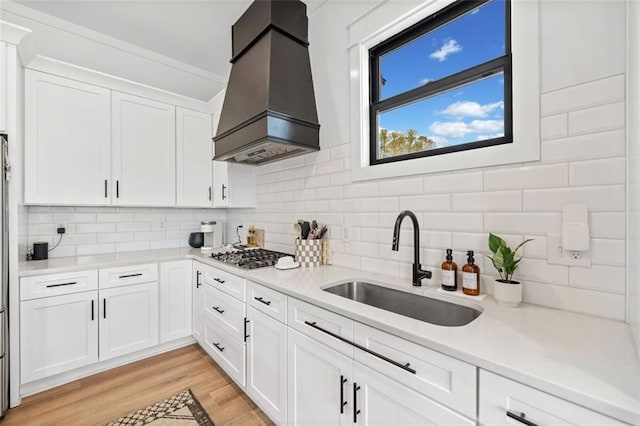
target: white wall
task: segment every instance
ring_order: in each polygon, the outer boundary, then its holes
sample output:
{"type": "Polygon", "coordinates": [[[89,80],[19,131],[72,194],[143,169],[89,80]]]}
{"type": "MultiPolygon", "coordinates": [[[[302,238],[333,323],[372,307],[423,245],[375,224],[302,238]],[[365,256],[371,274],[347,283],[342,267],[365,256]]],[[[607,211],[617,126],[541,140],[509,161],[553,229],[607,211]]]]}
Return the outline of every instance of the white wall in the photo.
{"type": "MultiPolygon", "coordinates": [[[[321,131],[322,151],[258,167],[258,209],[231,216],[228,222],[252,222],[266,229],[267,247],[293,252],[293,221],[298,218],[315,219],[330,226],[336,264],[409,278],[412,259],[410,224],[403,227],[400,252],[391,251],[392,227],[399,210],[410,209],[417,213],[421,227],[422,265],[438,269],[446,248],[453,247],[458,265],[465,263],[463,253],[470,248],[485,254],[487,233],[493,231],[515,241],[531,236],[536,241],[525,247],[526,258],[516,276],[524,281],[526,302],[624,320],[625,311],[625,2],[541,2],[541,70],[532,69],[530,78],[541,78],[541,161],[496,168],[486,168],[454,173],[427,174],[410,178],[352,183],[350,169],[347,27],[372,7],[372,3],[346,2],[326,2],[310,16],[310,49],[321,131]],[[573,201],[589,205],[593,251],[593,268],[583,268],[551,265],[546,262],[546,234],[560,232],[562,206],[573,201]],[[341,239],[345,227],[350,230],[350,241],[341,239]]],[[[480,263],[483,272],[493,275],[489,262],[480,263]]],[[[429,284],[439,285],[438,272],[429,284]]],[[[492,278],[482,280],[490,287],[492,278]]]]}
{"type": "Polygon", "coordinates": [[[640,265],[637,260],[637,256],[640,251],[640,30],[637,24],[640,20],[640,2],[631,0],[628,3],[629,42],[628,49],[628,94],[629,98],[627,115],[629,119],[628,127],[629,135],[628,139],[629,189],[629,209],[628,228],[629,242],[628,246],[629,274],[629,318],[637,349],[637,354],[640,360],[640,265]]]}
{"type": "Polygon", "coordinates": [[[50,207],[30,206],[28,210],[28,244],[31,248],[34,241],[48,241],[50,249],[58,240],[57,226],[62,225],[66,227],[66,232],[59,246],[48,254],[50,258],[70,256],[79,256],[167,248],[188,247],[188,238],[190,233],[200,231],[200,221],[205,220],[225,220],[226,211],[217,209],[156,209],[92,207],[50,207]]]}

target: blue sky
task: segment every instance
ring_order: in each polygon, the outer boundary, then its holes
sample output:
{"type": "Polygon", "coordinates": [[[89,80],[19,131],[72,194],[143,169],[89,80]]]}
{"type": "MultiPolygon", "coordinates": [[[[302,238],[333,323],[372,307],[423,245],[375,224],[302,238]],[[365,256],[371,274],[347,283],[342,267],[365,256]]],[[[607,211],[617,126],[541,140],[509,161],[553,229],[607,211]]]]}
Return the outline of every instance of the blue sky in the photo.
{"type": "MultiPolygon", "coordinates": [[[[386,82],[382,87],[381,100],[386,98],[503,55],[504,51],[504,1],[494,0],[455,20],[384,56],[381,60],[381,70],[386,82]]],[[[429,136],[440,146],[456,145],[503,135],[504,108],[503,103],[503,76],[500,74],[401,108],[383,113],[379,118],[379,127],[406,132],[410,128],[418,129],[418,134],[429,136]]]]}

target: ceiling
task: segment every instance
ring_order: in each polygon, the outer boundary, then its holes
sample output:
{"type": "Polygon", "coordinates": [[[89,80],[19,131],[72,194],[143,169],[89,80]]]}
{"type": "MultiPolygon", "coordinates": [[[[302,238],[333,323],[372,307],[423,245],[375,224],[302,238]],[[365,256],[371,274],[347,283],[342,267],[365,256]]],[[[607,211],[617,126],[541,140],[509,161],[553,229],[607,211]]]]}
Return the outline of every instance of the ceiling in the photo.
{"type": "Polygon", "coordinates": [[[218,75],[227,80],[230,68],[229,60],[231,56],[231,26],[247,8],[252,0],[146,0],[126,1],[118,0],[62,1],[52,0],[46,1],[16,0],[17,3],[154,52],[218,75]]]}

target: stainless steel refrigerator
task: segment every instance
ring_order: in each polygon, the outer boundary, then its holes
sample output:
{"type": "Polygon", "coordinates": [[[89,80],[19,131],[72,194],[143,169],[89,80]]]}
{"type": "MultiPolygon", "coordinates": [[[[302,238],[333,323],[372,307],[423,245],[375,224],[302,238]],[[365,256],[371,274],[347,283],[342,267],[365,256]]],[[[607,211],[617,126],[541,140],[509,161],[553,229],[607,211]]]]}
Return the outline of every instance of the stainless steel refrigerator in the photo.
{"type": "Polygon", "coordinates": [[[0,253],[1,260],[0,301],[0,418],[4,416],[8,408],[9,377],[8,360],[8,289],[9,285],[8,250],[8,181],[10,170],[8,163],[8,140],[6,134],[0,134],[0,141],[2,145],[1,152],[0,166],[2,167],[1,174],[1,192],[0,196],[1,200],[0,219],[2,230],[0,253]]]}

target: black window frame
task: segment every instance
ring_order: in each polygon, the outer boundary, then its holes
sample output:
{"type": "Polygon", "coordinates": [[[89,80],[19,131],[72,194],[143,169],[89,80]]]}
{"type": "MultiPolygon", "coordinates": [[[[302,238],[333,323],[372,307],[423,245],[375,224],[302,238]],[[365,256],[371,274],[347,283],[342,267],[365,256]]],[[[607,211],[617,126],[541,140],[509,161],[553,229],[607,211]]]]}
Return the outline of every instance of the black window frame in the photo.
{"type": "Polygon", "coordinates": [[[474,66],[429,83],[392,96],[380,101],[380,57],[407,44],[427,33],[487,3],[492,0],[458,0],[453,3],[373,47],[369,51],[369,114],[370,134],[369,149],[370,165],[375,165],[445,154],[505,144],[513,142],[513,111],[511,13],[511,0],[505,0],[505,55],[474,66]],[[502,137],[494,138],[452,146],[438,148],[384,158],[378,158],[378,141],[379,135],[378,114],[428,98],[499,73],[503,73],[504,83],[504,133],[502,137]]]}

